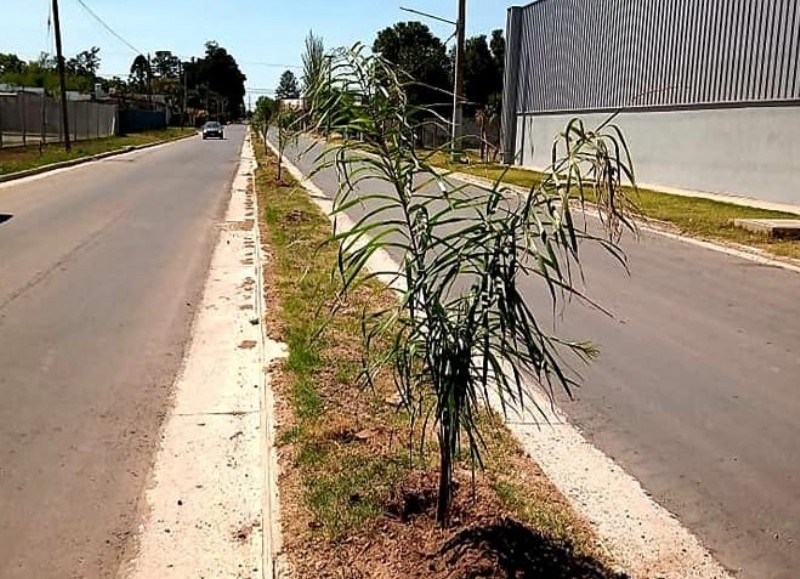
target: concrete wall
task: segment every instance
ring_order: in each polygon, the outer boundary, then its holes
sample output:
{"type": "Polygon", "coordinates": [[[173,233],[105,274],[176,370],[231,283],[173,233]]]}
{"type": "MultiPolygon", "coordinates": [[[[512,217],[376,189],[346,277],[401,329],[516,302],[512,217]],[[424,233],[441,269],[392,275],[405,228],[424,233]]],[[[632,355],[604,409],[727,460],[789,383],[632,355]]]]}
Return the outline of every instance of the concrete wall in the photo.
{"type": "Polygon", "coordinates": [[[617,108],[695,106],[791,101],[800,99],[800,50],[800,1],[791,0],[540,0],[521,8],[510,10],[507,35],[518,94],[515,110],[539,113],[585,110],[613,110],[617,108]]]}
{"type": "MultiPolygon", "coordinates": [[[[10,146],[37,143],[43,139],[49,142],[57,142],[61,140],[63,131],[61,117],[62,113],[61,103],[53,98],[30,94],[20,93],[12,96],[0,95],[0,146],[10,146]]],[[[71,139],[76,140],[84,140],[114,136],[116,127],[117,106],[85,101],[68,101],[68,113],[71,139]]]]}
{"type": "Polygon", "coordinates": [[[553,137],[576,115],[596,125],[607,115],[593,111],[628,110],[619,120],[634,153],[634,160],[640,182],[668,187],[747,196],[764,200],[800,203],[800,55],[800,0],[591,0],[539,0],[508,11],[503,130],[504,161],[518,162],[519,147],[524,147],[524,165],[541,166],[548,162],[553,137]]]}
{"type": "MultiPolygon", "coordinates": [[[[800,106],[765,106],[758,107],[691,110],[634,112],[624,113],[617,119],[631,150],[638,182],[684,189],[750,197],[763,200],[800,204],[800,106]]],[[[551,115],[518,115],[516,131],[516,155],[523,165],[540,169],[549,165],[553,139],[564,129],[571,118],[580,117],[590,127],[597,126],[608,117],[608,113],[578,113],[551,115]]]]}

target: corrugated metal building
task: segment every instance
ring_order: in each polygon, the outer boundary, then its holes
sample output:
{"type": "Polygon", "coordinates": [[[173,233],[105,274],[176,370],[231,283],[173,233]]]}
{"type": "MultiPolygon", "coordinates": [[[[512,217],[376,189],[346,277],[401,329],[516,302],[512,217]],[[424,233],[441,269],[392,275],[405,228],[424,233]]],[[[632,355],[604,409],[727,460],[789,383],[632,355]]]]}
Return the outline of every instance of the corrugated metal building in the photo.
{"type": "Polygon", "coordinates": [[[547,165],[554,136],[576,115],[597,124],[619,108],[625,110],[618,120],[633,151],[639,181],[680,188],[750,196],[800,204],[800,0],[540,0],[526,6],[509,8],[507,32],[508,45],[503,120],[505,160],[539,168],[547,165]]]}

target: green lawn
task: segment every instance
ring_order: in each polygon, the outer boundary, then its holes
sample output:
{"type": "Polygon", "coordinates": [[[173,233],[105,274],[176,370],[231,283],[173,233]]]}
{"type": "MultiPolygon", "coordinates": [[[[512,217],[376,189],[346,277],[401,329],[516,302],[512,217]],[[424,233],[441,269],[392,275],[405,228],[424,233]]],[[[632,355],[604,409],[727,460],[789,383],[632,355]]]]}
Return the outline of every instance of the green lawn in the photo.
{"type": "Polygon", "coordinates": [[[195,132],[194,128],[169,128],[165,130],[151,131],[127,135],[122,137],[113,137],[73,143],[72,151],[68,154],[64,149],[63,144],[50,144],[40,153],[38,145],[25,147],[12,147],[0,149],[0,175],[8,174],[35,168],[55,163],[72,160],[107,152],[130,146],[134,146],[176,139],[195,132]]]}
{"type": "MultiPolygon", "coordinates": [[[[752,208],[704,199],[667,194],[640,188],[638,192],[631,196],[645,218],[666,222],[674,226],[682,233],[697,238],[745,245],[765,250],[779,256],[800,258],[800,241],[773,240],[761,235],[747,232],[732,225],[732,220],[738,218],[750,218],[799,219],[799,215],[752,208]]],[[[501,179],[506,183],[527,188],[537,185],[543,180],[543,174],[536,171],[494,164],[483,164],[471,157],[468,163],[452,163],[445,154],[437,153],[431,158],[434,164],[448,170],[469,174],[494,181],[501,179]]]]}

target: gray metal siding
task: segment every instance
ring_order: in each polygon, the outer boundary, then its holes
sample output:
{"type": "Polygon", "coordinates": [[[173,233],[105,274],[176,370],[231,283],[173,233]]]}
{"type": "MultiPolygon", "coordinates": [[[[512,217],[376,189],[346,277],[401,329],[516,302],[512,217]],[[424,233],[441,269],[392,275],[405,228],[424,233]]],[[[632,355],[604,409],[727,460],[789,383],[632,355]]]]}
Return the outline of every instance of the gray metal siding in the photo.
{"type": "Polygon", "coordinates": [[[520,53],[508,60],[516,69],[506,80],[516,82],[516,112],[537,113],[647,107],[661,108],[783,102],[800,100],[800,55],[800,0],[540,0],[513,12],[519,20],[520,53]]]}

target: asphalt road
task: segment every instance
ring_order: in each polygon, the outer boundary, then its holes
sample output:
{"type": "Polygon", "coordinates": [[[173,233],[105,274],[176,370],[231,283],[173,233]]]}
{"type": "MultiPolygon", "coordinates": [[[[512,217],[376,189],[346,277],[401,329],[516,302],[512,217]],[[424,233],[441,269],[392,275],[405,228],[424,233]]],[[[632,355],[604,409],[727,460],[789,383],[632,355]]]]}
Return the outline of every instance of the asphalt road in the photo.
{"type": "MultiPolygon", "coordinates": [[[[584,385],[573,401],[562,400],[564,409],[593,442],[639,480],[652,495],[694,532],[724,565],[746,579],[794,579],[800,575],[800,293],[800,275],[645,232],[638,242],[625,242],[631,270],[630,278],[599,249],[587,247],[583,257],[588,294],[614,313],[612,318],[573,301],[556,321],[556,333],[567,338],[593,341],[601,348],[601,359],[582,371],[584,385]]],[[[534,279],[524,280],[526,298],[533,304],[544,303],[540,311],[546,319],[549,306],[545,291],[534,279]]],[[[327,195],[336,192],[337,180],[332,169],[315,174],[313,180],[327,195]]],[[[315,154],[307,154],[298,160],[295,147],[289,155],[306,174],[311,170],[315,154]]],[[[357,205],[349,212],[355,220],[364,214],[357,205]]],[[[370,180],[369,187],[381,186],[370,180]]]]}
{"type": "Polygon", "coordinates": [[[28,182],[0,187],[0,254],[0,579],[113,578],[132,547],[130,540],[140,523],[140,502],[158,440],[160,423],[170,402],[172,384],[179,370],[195,307],[201,291],[243,139],[244,128],[232,126],[226,141],[203,141],[198,138],[96,163],[28,182]]]}

